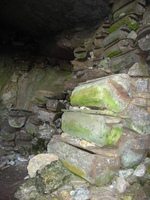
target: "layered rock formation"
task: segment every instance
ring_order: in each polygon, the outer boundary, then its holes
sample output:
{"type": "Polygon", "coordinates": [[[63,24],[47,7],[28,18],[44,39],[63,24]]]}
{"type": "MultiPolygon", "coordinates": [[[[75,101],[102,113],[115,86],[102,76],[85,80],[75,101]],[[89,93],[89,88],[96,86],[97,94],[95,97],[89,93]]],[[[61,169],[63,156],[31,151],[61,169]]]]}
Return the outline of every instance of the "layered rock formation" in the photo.
{"type": "MultiPolygon", "coordinates": [[[[109,195],[108,199],[146,199],[150,197],[148,190],[149,184],[149,173],[150,163],[149,159],[150,137],[150,90],[149,43],[150,39],[149,34],[149,5],[148,1],[140,0],[130,1],[132,0],[120,1],[115,0],[110,2],[111,11],[110,15],[99,28],[92,37],[85,39],[74,51],[75,60],[71,61],[74,70],[66,83],[66,93],[59,93],[52,92],[39,84],[34,97],[32,107],[32,112],[14,109],[9,113],[8,124],[11,128],[10,132],[6,130],[2,136],[4,141],[8,137],[10,142],[20,140],[25,136],[37,148],[40,144],[41,139],[47,149],[47,153],[51,155],[55,154],[58,159],[54,161],[43,169],[41,169],[21,187],[16,194],[16,198],[21,199],[39,198],[40,199],[90,199],[94,200],[103,199],[100,195],[104,194],[101,190],[108,191],[109,195]],[[70,96],[70,106],[65,102],[70,96]],[[16,136],[14,133],[16,129],[21,132],[16,136]],[[112,183],[110,188],[103,186],[112,183]],[[26,191],[29,191],[27,196],[26,198],[26,191]],[[63,172],[63,176],[59,175],[63,172]],[[62,120],[62,126],[60,126],[62,120]]],[[[17,100],[18,106],[22,102],[17,100]]],[[[39,163],[39,160],[35,158],[35,162],[39,163]]],[[[15,100],[15,95],[12,95],[12,99],[15,100]]]]}

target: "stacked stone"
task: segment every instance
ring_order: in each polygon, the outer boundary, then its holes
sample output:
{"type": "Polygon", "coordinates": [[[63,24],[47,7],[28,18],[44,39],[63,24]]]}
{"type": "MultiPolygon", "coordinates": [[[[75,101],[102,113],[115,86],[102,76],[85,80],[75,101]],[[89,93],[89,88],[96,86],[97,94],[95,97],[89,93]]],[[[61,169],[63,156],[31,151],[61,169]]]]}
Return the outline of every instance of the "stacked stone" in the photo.
{"type": "Polygon", "coordinates": [[[4,123],[4,124],[1,131],[1,144],[4,150],[8,151],[15,150],[18,152],[18,151],[23,154],[25,155],[27,153],[28,155],[30,151],[31,153],[31,143],[33,136],[27,132],[26,133],[25,126],[26,122],[30,117],[32,114],[32,112],[23,110],[16,109],[12,109],[9,113],[8,118],[4,123]]]}
{"type": "Polygon", "coordinates": [[[66,94],[64,93],[55,93],[48,91],[44,90],[40,90],[38,91],[37,91],[35,96],[34,103],[33,108],[32,106],[32,111],[36,114],[38,119],[41,120],[42,124],[43,125],[39,127],[39,131],[37,135],[35,135],[39,138],[46,139],[50,139],[53,134],[59,134],[62,132],[61,127],[61,123],[62,109],[64,109],[66,108],[65,103],[66,94]]]}
{"type": "Polygon", "coordinates": [[[31,111],[16,109],[11,109],[9,113],[8,118],[4,123],[2,127],[1,134],[1,144],[3,149],[8,151],[13,150],[17,151],[24,155],[28,155],[34,153],[33,149],[40,151],[41,147],[42,152],[46,146],[46,141],[50,140],[53,134],[59,134],[62,132],[61,127],[61,119],[62,113],[61,109],[66,108],[64,104],[65,94],[55,94],[51,92],[47,91],[37,91],[36,98],[35,96],[34,104],[31,111]]]}
{"type": "Polygon", "coordinates": [[[138,34],[137,38],[138,42],[138,45],[141,50],[146,53],[146,62],[148,70],[149,72],[150,70],[150,66],[149,68],[150,60],[150,16],[149,14],[150,10],[150,6],[148,6],[145,11],[143,15],[142,22],[141,20],[141,25],[137,33],[138,34]]]}
{"type": "Polygon", "coordinates": [[[109,20],[105,20],[105,21],[96,32],[93,37],[85,39],[83,44],[75,49],[74,52],[75,59],[72,61],[71,62],[73,66],[73,72],[71,80],[67,82],[66,88],[67,90],[71,90],[71,92],[78,83],[93,79],[103,77],[107,75],[108,74],[107,71],[101,69],[96,67],[97,63],[98,62],[99,62],[101,58],[102,48],[102,42],[104,38],[108,35],[109,25],[109,20]]]}
{"type": "Polygon", "coordinates": [[[74,74],[74,86],[78,83],[80,83],[73,91],[70,98],[72,107],[65,111],[62,117],[62,128],[64,132],[61,137],[59,136],[53,137],[48,146],[48,153],[55,153],[69,170],[93,184],[98,185],[102,185],[108,183],[117,172],[121,166],[127,168],[131,168],[141,163],[146,157],[149,150],[150,136],[150,110],[149,106],[150,96],[150,83],[148,61],[149,63],[149,14],[148,16],[149,6],[145,12],[146,1],[142,0],[130,1],[132,0],[120,1],[114,0],[111,8],[112,20],[109,28],[108,23],[103,24],[93,37],[84,46],[76,48],[74,52],[75,60],[72,61],[74,74]],[[112,75],[102,78],[98,74],[99,70],[106,73],[101,76],[105,76],[111,73],[122,73],[124,74],[112,75]],[[88,80],[83,78],[89,69],[92,75],[97,70],[97,76],[89,76],[88,80]],[[140,25],[139,20],[144,15],[140,25]],[[104,26],[108,30],[104,32],[104,26]],[[80,82],[86,81],[85,83],[80,82]]]}
{"type": "MultiPolygon", "coordinates": [[[[104,56],[105,58],[109,57],[111,59],[110,62],[110,67],[112,71],[112,72],[116,73],[120,72],[120,73],[124,72],[127,73],[129,68],[136,62],[138,62],[142,64],[145,64],[146,53],[141,51],[141,50],[137,44],[137,36],[140,25],[139,21],[145,11],[146,1],[142,0],[136,0],[134,1],[128,0],[124,1],[120,1],[122,2],[115,1],[111,9],[112,17],[113,17],[111,25],[109,31],[109,36],[105,38],[103,42],[104,52],[104,56]]],[[[101,63],[97,66],[102,67],[103,62],[101,63]]]]}
{"type": "Polygon", "coordinates": [[[148,103],[150,98],[149,94],[150,88],[149,84],[150,80],[149,78],[132,78],[126,74],[118,74],[109,76],[95,80],[91,80],[76,87],[72,93],[71,98],[71,104],[74,106],[67,110],[66,110],[62,117],[62,128],[65,134],[60,137],[56,136],[50,142],[48,146],[48,153],[54,153],[59,156],[63,163],[70,171],[87,180],[92,184],[101,185],[108,183],[115,175],[121,166],[128,168],[136,166],[146,158],[148,152],[150,140],[150,118],[149,105],[148,103]]]}
{"type": "Polygon", "coordinates": [[[129,68],[136,62],[143,64],[147,64],[149,61],[149,23],[149,7],[147,7],[145,12],[146,0],[133,0],[135,1],[128,0],[119,2],[119,4],[117,0],[114,0],[111,6],[111,15],[110,19],[105,21],[91,38],[85,39],[83,46],[77,47],[74,51],[75,60],[72,61],[73,68],[73,72],[72,79],[67,83],[66,89],[71,90],[71,92],[78,83],[93,79],[103,77],[115,73],[128,73],[129,68]],[[139,22],[141,19],[143,15],[143,21],[139,22]]]}

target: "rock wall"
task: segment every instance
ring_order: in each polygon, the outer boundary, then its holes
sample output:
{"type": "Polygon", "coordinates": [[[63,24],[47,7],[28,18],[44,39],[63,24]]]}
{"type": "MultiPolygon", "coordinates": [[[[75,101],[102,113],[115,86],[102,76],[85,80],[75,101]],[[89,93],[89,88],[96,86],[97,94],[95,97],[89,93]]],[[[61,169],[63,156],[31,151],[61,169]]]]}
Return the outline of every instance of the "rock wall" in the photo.
{"type": "MultiPolygon", "coordinates": [[[[149,35],[149,7],[145,1],[116,1],[111,4],[111,17],[105,21],[92,37],[84,40],[84,45],[77,47],[74,51],[75,58],[72,62],[73,68],[72,78],[66,85],[67,90],[70,91],[70,101],[71,105],[69,109],[64,111],[62,118],[62,126],[63,134],[54,138],[48,143],[48,152],[56,154],[67,168],[72,172],[85,179],[92,184],[99,186],[110,182],[117,172],[122,168],[134,168],[144,161],[149,151],[150,145],[150,120],[149,101],[150,85],[149,44],[150,40],[149,35]],[[67,149],[66,153],[63,149],[67,149]]],[[[121,192],[121,189],[117,189],[121,192]]]]}
{"type": "MultiPolygon", "coordinates": [[[[25,52],[21,52],[17,57],[13,55],[5,54],[1,55],[0,66],[0,117],[1,121],[0,130],[0,149],[4,150],[3,154],[6,154],[13,150],[22,154],[27,155],[31,154],[32,151],[45,148],[44,139],[49,140],[54,133],[58,132],[59,133],[63,131],[60,129],[61,123],[61,117],[62,113],[61,109],[66,107],[66,93],[64,89],[65,82],[70,74],[70,72],[65,70],[61,70],[58,66],[48,64],[49,60],[44,57],[34,57],[34,61],[25,52]]],[[[68,65],[64,61],[64,66],[68,65]]]]}
{"type": "MultiPolygon", "coordinates": [[[[2,140],[7,140],[8,135],[10,139],[8,141],[17,143],[16,139],[21,140],[24,133],[26,138],[32,142],[33,146],[39,147],[41,138],[47,148],[47,153],[56,155],[59,160],[47,166],[42,170],[37,171],[35,178],[31,178],[16,192],[16,198],[20,199],[24,198],[29,199],[33,197],[59,199],[78,199],[77,193],[81,188],[77,189],[74,180],[74,175],[79,176],[78,184],[85,184],[86,186],[79,195],[79,199],[100,199],[101,197],[94,186],[97,186],[98,190],[105,185],[112,183],[111,188],[109,199],[146,199],[150,197],[148,190],[149,184],[149,174],[150,162],[149,158],[150,138],[150,88],[149,41],[150,43],[149,30],[150,24],[149,11],[150,7],[148,1],[142,0],[129,0],[121,1],[115,0],[110,2],[110,15],[99,28],[92,37],[85,39],[83,43],[74,50],[75,59],[71,62],[73,67],[73,72],[66,84],[66,90],[70,97],[70,106],[66,105],[63,97],[65,94],[56,94],[42,88],[36,92],[34,103],[33,112],[14,109],[9,113],[8,122],[12,129],[18,129],[20,133],[16,135],[5,132],[2,140]],[[52,128],[51,122],[58,126],[57,132],[53,126],[52,128]],[[23,197],[27,188],[29,192],[27,197],[23,197]],[[56,172],[52,178],[48,172],[56,172]],[[64,171],[64,176],[59,176],[62,171],[64,171]],[[62,120],[62,130],[59,128],[62,120]],[[80,177],[86,181],[81,181],[80,177]],[[53,189],[48,190],[49,186],[53,189]],[[84,198],[80,197],[85,194],[84,198]],[[87,191],[87,186],[90,191],[87,191]],[[74,192],[71,191],[75,188],[74,192]]],[[[37,85],[39,89],[42,83],[37,85]]]]}

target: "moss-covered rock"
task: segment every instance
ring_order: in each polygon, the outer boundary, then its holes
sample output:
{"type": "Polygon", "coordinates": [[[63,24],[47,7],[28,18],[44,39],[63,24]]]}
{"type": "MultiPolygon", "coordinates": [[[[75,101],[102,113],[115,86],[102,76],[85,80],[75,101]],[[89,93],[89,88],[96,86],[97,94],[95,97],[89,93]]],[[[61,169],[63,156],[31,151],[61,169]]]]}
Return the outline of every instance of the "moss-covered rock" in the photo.
{"type": "Polygon", "coordinates": [[[133,13],[137,15],[141,15],[143,14],[145,10],[144,6],[145,2],[143,0],[139,1],[141,0],[137,1],[134,1],[128,4],[117,11],[115,12],[113,16],[114,20],[118,19],[121,15],[123,13],[127,15],[128,14],[133,13]]]}
{"type": "Polygon", "coordinates": [[[38,172],[36,176],[36,186],[39,193],[48,194],[49,194],[56,190],[62,186],[67,182],[71,175],[70,171],[68,171],[60,161],[55,161],[48,165],[41,171],[43,172],[38,172]]]}
{"type": "Polygon", "coordinates": [[[106,124],[107,115],[105,118],[105,116],[90,114],[86,114],[78,112],[65,112],[62,117],[62,127],[63,131],[73,136],[74,136],[93,142],[102,147],[102,146],[107,145],[111,145],[116,143],[122,134],[122,127],[119,123],[117,126],[117,123],[114,127],[110,127],[110,126],[106,124]]]}
{"type": "Polygon", "coordinates": [[[71,104],[74,105],[92,107],[96,107],[101,109],[105,109],[111,110],[115,112],[122,112],[126,107],[131,100],[131,89],[130,84],[131,80],[130,80],[129,76],[125,75],[120,75],[110,76],[91,82],[81,85],[80,85],[73,90],[71,97],[71,104]]]}
{"type": "Polygon", "coordinates": [[[133,15],[128,15],[120,19],[112,24],[109,30],[109,34],[118,29],[123,25],[125,25],[132,29],[132,30],[136,30],[137,29],[139,25],[138,22],[138,17],[137,19],[136,15],[131,14],[133,15]]]}
{"type": "Polygon", "coordinates": [[[115,175],[118,170],[120,166],[120,161],[118,157],[113,157],[101,156],[84,151],[80,149],[74,147],[66,143],[65,143],[53,138],[49,143],[48,146],[48,152],[51,153],[55,153],[60,159],[65,166],[67,168],[72,172],[78,176],[85,179],[86,180],[92,184],[99,186],[103,185],[110,182],[115,175]]]}

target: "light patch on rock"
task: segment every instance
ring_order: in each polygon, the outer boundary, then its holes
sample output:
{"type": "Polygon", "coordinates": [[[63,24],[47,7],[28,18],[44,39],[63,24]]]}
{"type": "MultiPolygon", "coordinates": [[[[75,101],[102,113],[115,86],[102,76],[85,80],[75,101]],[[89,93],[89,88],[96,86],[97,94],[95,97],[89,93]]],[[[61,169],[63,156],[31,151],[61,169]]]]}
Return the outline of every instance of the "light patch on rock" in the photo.
{"type": "Polygon", "coordinates": [[[129,69],[128,74],[128,75],[133,77],[140,76],[149,76],[149,74],[147,70],[146,66],[140,63],[136,63],[129,69]]]}
{"type": "Polygon", "coordinates": [[[143,177],[144,176],[146,172],[146,168],[144,164],[140,164],[140,166],[139,164],[135,170],[134,175],[138,177],[143,177]]]}
{"type": "Polygon", "coordinates": [[[84,147],[95,146],[95,145],[85,140],[81,140],[80,145],[84,147]]]}
{"type": "Polygon", "coordinates": [[[129,186],[130,186],[128,182],[124,180],[126,179],[119,177],[118,176],[116,183],[116,187],[119,192],[120,193],[124,193],[128,185],[129,186]]]}
{"type": "Polygon", "coordinates": [[[46,165],[50,164],[54,161],[58,160],[59,159],[56,155],[52,154],[39,154],[37,155],[30,160],[28,166],[27,165],[28,173],[29,174],[31,178],[35,177],[37,169],[38,170],[42,170],[46,165]]]}

